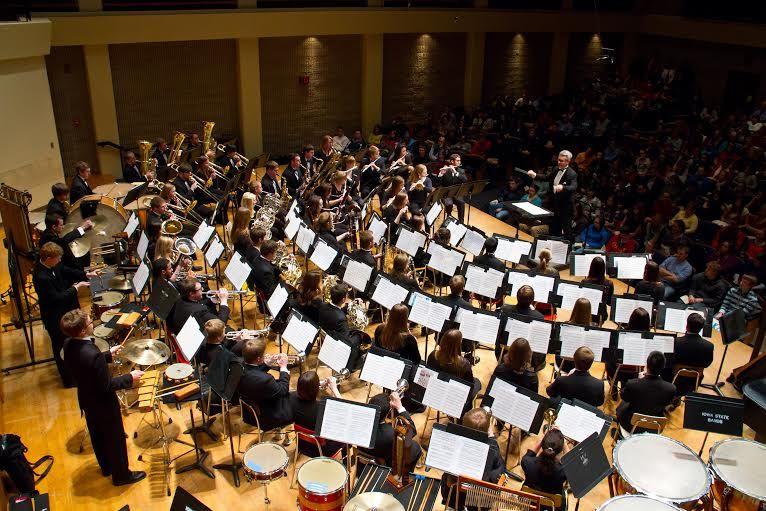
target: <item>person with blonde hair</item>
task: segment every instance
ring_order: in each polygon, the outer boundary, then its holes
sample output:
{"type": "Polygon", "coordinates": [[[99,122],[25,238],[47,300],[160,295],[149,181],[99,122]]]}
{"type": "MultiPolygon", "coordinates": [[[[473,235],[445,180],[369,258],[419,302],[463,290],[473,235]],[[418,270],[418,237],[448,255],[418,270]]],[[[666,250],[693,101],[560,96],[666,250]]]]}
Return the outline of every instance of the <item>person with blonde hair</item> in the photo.
{"type": "Polygon", "coordinates": [[[540,251],[538,255],[538,265],[536,269],[539,274],[547,275],[548,276],[559,277],[559,272],[556,268],[552,266],[552,254],[549,249],[545,248],[540,251]]]}

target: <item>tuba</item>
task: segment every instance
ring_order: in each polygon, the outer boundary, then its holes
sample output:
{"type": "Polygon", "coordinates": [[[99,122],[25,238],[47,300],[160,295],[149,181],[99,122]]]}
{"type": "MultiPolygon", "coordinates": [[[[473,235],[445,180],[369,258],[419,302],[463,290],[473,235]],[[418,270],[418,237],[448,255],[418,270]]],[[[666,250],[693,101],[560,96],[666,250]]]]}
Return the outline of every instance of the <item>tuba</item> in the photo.
{"type": "Polygon", "coordinates": [[[138,142],[142,175],[148,177],[150,173],[154,177],[156,174],[156,160],[151,157],[150,152],[152,147],[152,143],[145,140],[139,140],[138,142]]]}
{"type": "Polygon", "coordinates": [[[212,134],[215,123],[210,121],[203,121],[203,132],[202,151],[202,155],[206,155],[208,150],[212,149],[215,150],[216,146],[215,141],[212,137],[212,134]]]}
{"type": "Polygon", "coordinates": [[[174,132],[173,137],[172,144],[169,156],[167,165],[174,170],[176,170],[180,162],[181,151],[182,152],[181,148],[184,142],[186,135],[180,132],[174,132]]]}

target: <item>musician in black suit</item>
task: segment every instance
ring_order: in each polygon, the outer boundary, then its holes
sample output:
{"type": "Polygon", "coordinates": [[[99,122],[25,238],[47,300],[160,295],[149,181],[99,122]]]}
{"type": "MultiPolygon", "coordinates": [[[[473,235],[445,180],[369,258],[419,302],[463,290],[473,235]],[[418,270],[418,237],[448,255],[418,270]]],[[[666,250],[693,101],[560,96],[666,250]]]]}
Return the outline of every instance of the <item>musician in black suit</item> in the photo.
{"type": "Polygon", "coordinates": [[[495,256],[495,252],[498,245],[498,241],[495,237],[491,236],[486,238],[484,246],[484,253],[474,258],[474,262],[475,264],[494,269],[504,273],[506,270],[506,263],[495,256]]]}
{"type": "Polygon", "coordinates": [[[299,188],[301,187],[304,177],[304,172],[301,166],[301,157],[296,153],[291,153],[289,156],[289,160],[287,166],[281,175],[284,177],[289,194],[293,197],[297,197],[299,188]]]}
{"type": "Polygon", "coordinates": [[[333,275],[337,274],[339,269],[340,254],[343,250],[345,245],[345,239],[351,234],[347,231],[336,235],[336,230],[334,220],[334,214],[328,211],[323,211],[319,216],[316,225],[317,236],[325,242],[329,246],[339,252],[338,256],[327,270],[326,273],[333,275]]]}
{"type": "Polygon", "coordinates": [[[388,395],[384,394],[378,394],[370,398],[369,404],[377,406],[380,410],[380,423],[377,430],[373,449],[358,448],[363,452],[384,460],[383,464],[387,466],[393,466],[393,447],[396,434],[391,424],[385,421],[392,407],[395,411],[394,417],[403,417],[409,425],[406,436],[409,440],[405,448],[406,452],[404,462],[406,472],[412,471],[421,455],[422,449],[415,439],[416,431],[414,421],[402,404],[401,397],[397,392],[392,392],[388,395]]]}
{"type": "Polygon", "coordinates": [[[150,202],[150,209],[147,215],[146,233],[148,238],[155,241],[161,234],[161,229],[162,223],[170,218],[166,200],[159,196],[154,196],[150,202]]]}
{"type": "MultiPolygon", "coordinates": [[[[330,303],[325,303],[319,309],[319,325],[327,334],[334,338],[346,341],[351,346],[351,352],[346,366],[351,370],[355,369],[359,357],[361,344],[366,340],[361,332],[357,331],[351,331],[348,322],[344,308],[348,302],[348,298],[349,286],[344,283],[340,283],[333,286],[330,290],[330,303]]],[[[309,353],[313,343],[306,349],[306,353],[309,353]]]]}
{"type": "Polygon", "coordinates": [[[188,318],[194,316],[201,328],[210,319],[219,319],[226,323],[229,317],[230,312],[227,302],[229,294],[225,288],[219,289],[217,293],[217,300],[221,303],[216,311],[216,304],[211,302],[207,304],[203,302],[203,286],[197,279],[187,279],[177,283],[177,288],[181,297],[176,303],[167,321],[167,326],[173,334],[178,334],[188,319],[188,318]]]}
{"type": "MultiPolygon", "coordinates": [[[[439,181],[441,186],[451,186],[461,184],[467,182],[468,178],[464,170],[461,166],[461,158],[459,154],[453,154],[449,157],[448,164],[441,168],[438,175],[439,181]]],[[[465,201],[461,198],[447,197],[443,199],[446,215],[451,216],[453,205],[457,207],[458,219],[463,223],[465,215],[465,201]]]]}
{"type": "Polygon", "coordinates": [[[595,357],[591,349],[586,346],[581,346],[574,352],[574,369],[567,374],[557,377],[546,389],[547,395],[557,402],[561,399],[578,399],[595,407],[601,406],[604,402],[604,385],[602,380],[592,376],[589,372],[595,357]]]}
{"type": "Polygon", "coordinates": [[[75,309],[66,313],[61,320],[61,328],[68,338],[64,345],[64,355],[66,366],[76,381],[79,406],[84,413],[95,456],[104,476],[111,476],[114,486],[130,484],[140,481],[147,475],[142,471],[131,471],[129,467],[125,433],[122,418],[121,409],[115,391],[130,388],[140,380],[144,371],[134,370],[130,373],[112,378],[107,364],[112,361],[112,356],[121,350],[121,346],[112,347],[108,352],[102,353],[92,340],[93,322],[87,313],[79,309],[75,309]]]}
{"type": "Polygon", "coordinates": [[[137,182],[147,182],[147,177],[142,174],[140,165],[134,153],[129,151],[125,155],[125,165],[123,168],[123,181],[130,183],[137,182]]]}
{"type": "Polygon", "coordinates": [[[280,270],[273,262],[276,254],[277,244],[274,240],[267,240],[262,243],[259,257],[252,263],[253,273],[253,280],[257,289],[261,290],[268,299],[274,291],[280,280],[280,270]]]}
{"type": "Polygon", "coordinates": [[[380,185],[382,181],[382,177],[386,172],[386,159],[380,155],[380,151],[377,146],[371,145],[368,149],[368,156],[363,159],[361,169],[360,177],[361,193],[362,197],[367,197],[371,191],[380,185]]]}
{"type": "Polygon", "coordinates": [[[322,163],[315,157],[315,149],[313,145],[309,144],[303,147],[301,155],[300,160],[302,164],[305,168],[308,173],[309,177],[313,177],[319,170],[322,163]]]}
{"type": "Polygon", "coordinates": [[[36,265],[33,275],[33,283],[37,293],[41,319],[51,341],[53,356],[64,387],[74,387],[74,381],[68,372],[60,356],[60,352],[66,337],[61,331],[59,322],[66,312],[75,309],[79,309],[78,289],[89,286],[87,278],[95,274],[88,275],[83,270],[66,266],[61,263],[63,251],[59,245],[50,241],[40,248],[40,257],[36,265]]]}
{"type": "Polygon", "coordinates": [[[169,149],[165,140],[161,138],[156,139],[156,140],[150,157],[156,160],[157,179],[164,182],[167,181],[168,173],[169,149]]]}
{"type": "MultiPolygon", "coordinates": [[[[517,302],[515,305],[507,304],[502,306],[500,310],[501,314],[508,315],[513,313],[530,318],[534,320],[544,320],[545,316],[533,307],[535,298],[534,289],[528,285],[524,285],[519,288],[516,294],[517,302]]],[[[536,368],[545,358],[545,354],[534,353],[532,357],[532,367],[536,368]]],[[[501,347],[497,342],[495,350],[496,358],[499,359],[501,347]]]]}
{"type": "Polygon", "coordinates": [[[182,154],[182,161],[189,163],[193,162],[202,155],[202,144],[199,137],[198,133],[191,133],[189,139],[187,143],[184,147],[182,154]]]}
{"type": "Polygon", "coordinates": [[[69,212],[69,204],[66,203],[69,193],[69,189],[65,183],[55,183],[51,188],[52,197],[49,201],[46,208],[46,215],[57,214],[62,217],[65,222],[69,212]]]}
{"type": "MultiPolygon", "coordinates": [[[[707,368],[712,364],[714,355],[714,345],[700,335],[705,323],[705,318],[700,314],[690,314],[687,318],[686,331],[685,335],[677,337],[674,343],[674,351],[673,364],[678,367],[707,368]]],[[[684,378],[678,380],[677,396],[683,396],[693,391],[693,383],[684,378]]],[[[674,375],[671,371],[667,379],[670,380],[674,375]]]]}
{"type": "Polygon", "coordinates": [[[374,240],[372,231],[367,230],[359,232],[359,248],[351,254],[351,257],[359,262],[366,264],[374,269],[377,269],[377,261],[381,255],[374,255],[372,251],[374,240]]]}
{"type": "Polygon", "coordinates": [[[227,177],[235,174],[239,168],[241,161],[237,154],[236,147],[232,145],[226,145],[224,149],[224,154],[217,158],[215,163],[222,169],[227,177]]]}
{"type": "MultiPolygon", "coordinates": [[[[644,374],[626,382],[621,391],[621,397],[622,401],[618,407],[616,414],[621,427],[630,433],[632,428],[631,421],[634,414],[639,413],[654,416],[664,416],[666,406],[671,404],[676,392],[676,387],[671,383],[664,381],[660,375],[666,363],[664,353],[657,351],[652,351],[647,358],[646,368],[644,374]]],[[[641,432],[640,428],[635,431],[641,432]]]]}
{"type": "MultiPolygon", "coordinates": [[[[557,236],[562,235],[569,240],[573,240],[572,220],[574,212],[574,196],[578,187],[577,172],[569,166],[573,154],[567,150],[563,150],[558,154],[557,167],[551,172],[549,189],[552,194],[553,215],[550,227],[550,234],[557,236]]],[[[533,179],[538,175],[531,170],[526,173],[533,179]]]]}
{"type": "Polygon", "coordinates": [[[179,166],[177,175],[172,183],[175,187],[175,192],[187,200],[194,200],[194,192],[198,185],[196,181],[192,177],[192,167],[188,164],[184,163],[179,166]]]}
{"type": "Polygon", "coordinates": [[[73,241],[83,236],[87,230],[92,229],[94,223],[90,220],[85,220],[78,228],[73,230],[62,237],[64,223],[63,218],[57,214],[48,214],[45,218],[45,223],[46,229],[41,235],[39,243],[41,247],[48,242],[54,242],[62,248],[63,252],[63,256],[62,260],[65,265],[70,267],[83,269],[82,261],[75,258],[69,245],[73,241]]]}
{"type": "MultiPolygon", "coordinates": [[[[76,174],[73,179],[70,189],[69,201],[71,205],[84,196],[93,194],[93,191],[87,181],[91,174],[91,168],[86,162],[80,161],[75,166],[76,174]]],[[[91,215],[83,215],[87,217],[91,215]]]]}
{"type": "Polygon", "coordinates": [[[276,161],[271,160],[266,163],[265,169],[265,173],[261,179],[263,194],[281,194],[280,180],[277,174],[278,164],[276,161]]]}
{"type": "MultiPolygon", "coordinates": [[[[277,381],[269,372],[271,368],[264,363],[265,339],[248,340],[243,347],[244,369],[238,387],[240,398],[255,409],[261,431],[267,431],[289,425],[293,420],[289,397],[289,387],[290,375],[287,365],[287,357],[284,353],[277,356],[280,377],[277,381]]],[[[244,419],[248,424],[255,425],[255,420],[248,407],[244,407],[244,419]]]]}

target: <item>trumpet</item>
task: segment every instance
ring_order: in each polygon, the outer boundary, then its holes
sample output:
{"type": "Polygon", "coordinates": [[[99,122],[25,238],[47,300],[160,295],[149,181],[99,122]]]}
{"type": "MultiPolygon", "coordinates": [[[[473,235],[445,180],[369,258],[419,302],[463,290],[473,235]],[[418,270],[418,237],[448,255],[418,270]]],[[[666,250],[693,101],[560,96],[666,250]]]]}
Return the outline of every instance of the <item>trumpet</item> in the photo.
{"type": "MultiPolygon", "coordinates": [[[[235,156],[245,165],[249,165],[249,159],[247,158],[243,155],[238,152],[235,152],[235,156]]],[[[225,145],[223,144],[218,144],[217,147],[218,150],[224,152],[225,150],[225,145]]]]}
{"type": "MultiPolygon", "coordinates": [[[[219,292],[224,289],[219,289],[217,290],[209,290],[204,293],[205,296],[212,299],[215,298],[219,298],[219,292]]],[[[234,295],[245,295],[249,291],[241,290],[227,290],[230,298],[234,295]]]]}
{"type": "Polygon", "coordinates": [[[229,331],[224,334],[225,339],[230,340],[235,340],[239,337],[240,338],[246,338],[251,339],[253,338],[264,337],[268,335],[270,328],[259,330],[251,330],[247,329],[235,331],[229,331]]]}
{"type": "Polygon", "coordinates": [[[305,359],[305,353],[299,353],[295,355],[273,354],[268,354],[263,357],[264,364],[270,367],[275,368],[279,368],[279,357],[283,355],[287,357],[287,362],[288,366],[292,366],[303,363],[305,359]]]}
{"type": "Polygon", "coordinates": [[[409,386],[409,384],[408,380],[404,378],[400,378],[397,382],[397,386],[395,390],[394,390],[400,397],[404,395],[404,393],[408,390],[409,386]]]}

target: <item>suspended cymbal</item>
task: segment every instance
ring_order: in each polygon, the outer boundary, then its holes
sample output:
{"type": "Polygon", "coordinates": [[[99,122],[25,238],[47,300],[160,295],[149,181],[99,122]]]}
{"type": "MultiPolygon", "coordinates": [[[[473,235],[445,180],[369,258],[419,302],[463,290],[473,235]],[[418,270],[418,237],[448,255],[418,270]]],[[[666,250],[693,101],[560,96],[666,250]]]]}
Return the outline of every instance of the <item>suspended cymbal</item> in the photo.
{"type": "Polygon", "coordinates": [[[109,285],[110,289],[126,291],[132,289],[131,281],[125,274],[120,276],[115,276],[109,280],[109,285]]]}
{"type": "Polygon", "coordinates": [[[150,208],[150,204],[152,199],[158,196],[159,195],[144,195],[137,200],[138,203],[140,208],[144,209],[148,209],[150,208]]]}
{"type": "Polygon", "coordinates": [[[379,492],[368,492],[357,495],[347,502],[342,511],[404,511],[404,506],[391,495],[379,492]]]}
{"type": "Polygon", "coordinates": [[[170,350],[167,345],[158,340],[152,339],[138,339],[125,342],[119,356],[137,365],[144,366],[156,365],[165,362],[170,356],[170,350]]]}

